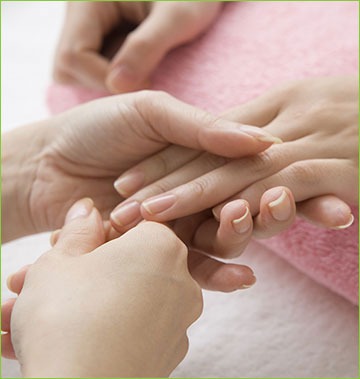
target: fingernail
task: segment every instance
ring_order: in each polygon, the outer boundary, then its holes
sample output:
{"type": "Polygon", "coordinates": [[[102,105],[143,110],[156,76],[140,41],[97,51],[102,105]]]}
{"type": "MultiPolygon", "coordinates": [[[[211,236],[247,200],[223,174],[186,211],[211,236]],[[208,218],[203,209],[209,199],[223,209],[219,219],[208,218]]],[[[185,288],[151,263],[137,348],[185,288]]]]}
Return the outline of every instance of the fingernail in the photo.
{"type": "Polygon", "coordinates": [[[9,290],[12,290],[11,284],[13,276],[14,276],[14,274],[10,274],[7,278],[6,280],[6,284],[9,290]]]}
{"type": "Polygon", "coordinates": [[[123,227],[130,224],[138,219],[141,220],[140,205],[137,201],[133,201],[124,204],[114,209],[110,215],[110,217],[117,226],[123,227]]]}
{"type": "Polygon", "coordinates": [[[141,188],[144,182],[144,174],[141,172],[134,172],[126,174],[118,179],[114,182],[114,187],[117,192],[123,197],[127,197],[131,195],[141,188]]]}
{"type": "Polygon", "coordinates": [[[345,229],[349,227],[353,224],[354,220],[354,217],[351,213],[350,216],[349,222],[343,225],[335,226],[334,229],[345,229]]]}
{"type": "Polygon", "coordinates": [[[114,89],[119,90],[123,89],[124,86],[132,85],[137,83],[139,79],[136,74],[132,69],[125,65],[121,65],[113,68],[110,72],[108,76],[107,81],[114,89]]]}
{"type": "Polygon", "coordinates": [[[212,209],[212,213],[214,217],[217,220],[215,221],[220,221],[220,213],[221,209],[220,211],[217,207],[212,209]]]}
{"type": "Polygon", "coordinates": [[[256,277],[254,276],[252,276],[248,282],[241,285],[240,289],[247,289],[253,286],[256,282],[256,277]]]}
{"type": "Polygon", "coordinates": [[[94,206],[94,205],[93,201],[89,198],[85,198],[83,199],[78,201],[74,204],[73,205],[68,212],[65,219],[65,224],[66,224],[75,219],[80,218],[85,218],[90,215],[91,212],[94,206]]]}
{"type": "Polygon", "coordinates": [[[241,131],[253,137],[259,141],[268,143],[279,144],[283,143],[283,141],[279,138],[272,135],[264,130],[260,128],[254,127],[247,125],[241,125],[240,130],[241,131]]]}
{"type": "Polygon", "coordinates": [[[247,232],[251,227],[250,219],[248,217],[249,213],[249,209],[246,205],[246,207],[244,215],[239,218],[232,221],[232,224],[235,231],[236,232],[240,234],[247,232]]]}
{"type": "Polygon", "coordinates": [[[56,243],[60,234],[61,230],[62,229],[58,229],[54,231],[53,231],[50,236],[50,242],[51,246],[54,246],[56,243]]]}
{"type": "Polygon", "coordinates": [[[275,220],[280,221],[285,221],[289,219],[291,215],[291,205],[290,200],[286,192],[286,191],[283,190],[281,194],[277,199],[273,201],[268,204],[270,212],[275,220]]]}
{"type": "Polygon", "coordinates": [[[173,194],[169,194],[167,195],[162,195],[146,200],[142,203],[142,205],[149,214],[157,214],[162,212],[166,210],[171,207],[175,202],[177,197],[173,194]]]}

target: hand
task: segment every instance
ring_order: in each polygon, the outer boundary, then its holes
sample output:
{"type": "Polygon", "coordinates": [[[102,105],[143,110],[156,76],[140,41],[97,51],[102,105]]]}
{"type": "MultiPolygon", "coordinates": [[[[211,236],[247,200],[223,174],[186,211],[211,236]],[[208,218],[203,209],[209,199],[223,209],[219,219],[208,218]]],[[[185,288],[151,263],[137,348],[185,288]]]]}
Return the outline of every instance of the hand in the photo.
{"type": "MultiPolygon", "coordinates": [[[[110,212],[120,199],[113,187],[113,181],[123,172],[145,158],[165,148],[170,142],[231,157],[246,155],[264,150],[271,145],[273,138],[259,129],[222,120],[179,101],[164,93],[146,91],[137,93],[106,98],[83,105],[56,117],[31,126],[16,129],[3,137],[3,181],[8,185],[3,192],[4,203],[3,216],[7,219],[13,218],[13,206],[18,204],[17,223],[7,222],[4,226],[4,240],[9,235],[20,236],[59,228],[63,225],[65,213],[76,200],[85,197],[93,198],[103,217],[107,218],[110,212]],[[12,195],[17,197],[11,202],[6,200],[12,195]],[[218,144],[220,138],[224,143],[218,144]]],[[[172,163],[176,165],[199,154],[199,151],[191,151],[172,163]]]]}
{"type": "MultiPolygon", "coordinates": [[[[286,186],[291,192],[278,193],[279,207],[288,209],[277,220],[275,215],[272,221],[280,221],[288,225],[292,217],[290,193],[294,196],[299,212],[315,223],[328,227],[343,228],[351,225],[353,218],[350,208],[346,203],[357,204],[357,134],[358,100],[357,79],[350,78],[335,78],[313,79],[282,86],[244,105],[227,112],[224,116],[230,119],[259,126],[283,139],[285,143],[275,145],[265,152],[254,156],[232,161],[215,159],[211,155],[207,154],[190,159],[184,164],[147,175],[141,186],[148,186],[136,193],[141,187],[133,181],[134,177],[139,176],[159,158],[155,155],[122,175],[114,184],[120,193],[127,194],[128,198],[124,204],[135,201],[141,205],[141,216],[147,219],[161,221],[171,220],[204,210],[225,201],[241,198],[248,202],[252,215],[257,215],[260,207],[260,199],[267,190],[277,186],[286,186]],[[156,197],[151,196],[166,192],[156,197]]],[[[121,204],[113,214],[113,226],[117,223],[116,215],[123,214],[121,204]]],[[[171,155],[171,147],[160,153],[163,157],[171,155]]],[[[214,214],[219,215],[224,203],[214,209],[214,214]]],[[[265,236],[272,235],[271,227],[267,226],[265,236]]]]}
{"type": "MultiPolygon", "coordinates": [[[[170,163],[176,166],[201,153],[204,149],[223,156],[234,157],[252,154],[265,149],[276,139],[260,129],[223,120],[179,101],[163,93],[147,91],[102,99],[74,109],[56,117],[31,126],[16,129],[3,137],[3,187],[2,216],[7,222],[3,224],[3,241],[33,233],[57,229],[63,225],[66,212],[74,202],[84,197],[91,197],[105,220],[119,200],[119,196],[113,187],[114,180],[123,172],[144,159],[165,148],[171,143],[187,146],[198,150],[191,150],[170,163]]],[[[203,255],[195,263],[203,267],[203,274],[197,271],[196,278],[205,288],[225,291],[229,291],[253,284],[255,280],[251,269],[238,265],[226,265],[203,255]]],[[[221,244],[240,239],[228,223],[227,233],[208,235],[207,240],[223,240],[221,244]]],[[[192,248],[202,250],[200,241],[192,248]]],[[[191,256],[200,257],[196,252],[191,252],[191,256]]],[[[135,225],[137,220],[129,220],[135,225]]]]}
{"type": "Polygon", "coordinates": [[[192,40],[206,30],[215,19],[221,8],[221,3],[213,2],[209,3],[191,2],[114,2],[68,2],[65,23],[56,53],[54,75],[57,81],[64,83],[81,85],[102,90],[108,90],[114,93],[127,92],[146,88],[152,73],[166,54],[175,47],[192,40]]]}
{"type": "MultiPolygon", "coordinates": [[[[202,298],[200,289],[187,270],[187,250],[182,242],[164,225],[149,222],[143,223],[118,239],[105,243],[105,233],[100,215],[88,198],[76,203],[68,213],[65,225],[60,234],[56,245],[27,270],[25,282],[17,300],[6,304],[2,310],[4,330],[9,333],[2,336],[2,351],[8,356],[13,355],[12,346],[20,363],[24,376],[38,377],[167,377],[184,357],[188,348],[187,329],[201,314],[202,298]]],[[[9,283],[11,289],[14,277],[9,283]]]]}

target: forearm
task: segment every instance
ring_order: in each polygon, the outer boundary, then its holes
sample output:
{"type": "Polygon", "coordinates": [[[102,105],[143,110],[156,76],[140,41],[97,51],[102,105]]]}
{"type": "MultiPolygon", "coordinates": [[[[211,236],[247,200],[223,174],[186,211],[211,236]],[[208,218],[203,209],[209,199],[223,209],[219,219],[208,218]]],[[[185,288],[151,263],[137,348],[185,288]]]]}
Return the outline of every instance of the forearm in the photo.
{"type": "Polygon", "coordinates": [[[41,158],[41,153],[43,145],[43,137],[41,134],[44,126],[39,123],[18,128],[10,132],[6,133],[2,136],[2,242],[7,242],[16,238],[34,233],[36,233],[31,215],[30,205],[31,188],[36,175],[37,165],[41,158]]]}

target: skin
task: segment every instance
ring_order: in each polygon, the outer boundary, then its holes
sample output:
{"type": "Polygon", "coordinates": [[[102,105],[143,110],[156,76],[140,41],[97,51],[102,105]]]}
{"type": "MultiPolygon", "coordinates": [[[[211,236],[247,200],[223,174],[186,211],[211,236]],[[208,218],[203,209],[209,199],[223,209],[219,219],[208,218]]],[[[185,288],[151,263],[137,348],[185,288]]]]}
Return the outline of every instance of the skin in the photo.
{"type": "MultiPolygon", "coordinates": [[[[3,227],[3,241],[31,234],[61,228],[64,222],[66,213],[73,203],[84,197],[91,197],[106,222],[110,213],[121,198],[113,187],[113,182],[120,174],[144,159],[164,149],[172,143],[231,157],[256,153],[269,147],[272,136],[266,133],[262,134],[260,129],[226,121],[183,103],[164,93],[146,91],[102,99],[74,109],[51,119],[17,129],[3,136],[3,200],[2,217],[7,220],[3,227]],[[218,143],[219,139],[224,140],[223,144],[218,143]],[[32,144],[27,143],[31,137],[32,144]]],[[[203,268],[203,275],[198,270],[196,278],[206,288],[225,291],[233,290],[254,283],[253,272],[245,266],[226,265],[202,254],[200,261],[203,268]]],[[[184,241],[188,244],[202,223],[204,215],[183,220],[176,227],[184,241]]],[[[219,237],[216,230],[210,230],[204,237],[223,241],[221,246],[233,246],[238,234],[231,228],[219,237]]],[[[193,250],[202,250],[204,242],[188,245],[193,250]]],[[[106,225],[108,239],[118,236],[106,225]]],[[[224,217],[224,222],[231,226],[230,215],[224,217]]],[[[190,254],[198,256],[198,251],[190,254]]]]}
{"type": "Polygon", "coordinates": [[[208,3],[192,2],[68,2],[65,21],[57,49],[54,67],[54,79],[61,83],[86,86],[90,88],[118,93],[127,92],[147,88],[151,75],[166,54],[172,49],[196,38],[209,28],[219,14],[222,4],[215,2],[208,3]]]}
{"type": "MultiPolygon", "coordinates": [[[[296,202],[298,213],[316,224],[333,228],[342,228],[350,226],[353,220],[349,204],[353,205],[357,203],[358,148],[357,144],[358,122],[358,90],[356,78],[350,77],[310,79],[281,86],[246,104],[226,112],[223,117],[235,121],[253,124],[281,138],[285,143],[274,145],[266,151],[255,156],[238,159],[219,160],[208,154],[203,154],[189,160],[180,167],[173,167],[169,170],[157,171],[154,176],[144,175],[145,171],[158,156],[152,157],[125,173],[115,182],[115,186],[120,193],[127,192],[129,198],[125,202],[136,201],[139,205],[139,212],[143,218],[150,220],[167,221],[190,215],[212,207],[216,219],[234,199],[242,199],[248,202],[251,213],[254,217],[254,234],[259,237],[269,237],[282,228],[267,228],[264,204],[271,204],[263,198],[271,188],[284,186],[289,190],[282,196],[282,191],[277,193],[282,215],[284,228],[290,225],[294,213],[288,209],[292,206],[291,192],[296,202]],[[130,174],[144,178],[143,182],[133,183],[130,174]]],[[[116,216],[120,213],[121,203],[112,215],[114,228],[116,226],[116,216]]],[[[158,153],[164,156],[172,154],[169,150],[158,153]]],[[[187,154],[185,148],[180,154],[187,154]]]]}
{"type": "MultiPolygon", "coordinates": [[[[125,235],[106,243],[102,218],[90,199],[82,199],[71,208],[57,242],[51,250],[41,256],[27,271],[25,282],[21,282],[20,295],[4,304],[2,308],[2,329],[7,333],[2,336],[2,351],[5,356],[18,358],[24,377],[167,377],[184,357],[188,349],[187,328],[200,316],[202,309],[202,297],[200,288],[190,275],[187,266],[187,248],[170,229],[158,223],[146,222],[133,229],[125,235]]],[[[13,289],[15,281],[11,279],[8,286],[13,289]]]]}

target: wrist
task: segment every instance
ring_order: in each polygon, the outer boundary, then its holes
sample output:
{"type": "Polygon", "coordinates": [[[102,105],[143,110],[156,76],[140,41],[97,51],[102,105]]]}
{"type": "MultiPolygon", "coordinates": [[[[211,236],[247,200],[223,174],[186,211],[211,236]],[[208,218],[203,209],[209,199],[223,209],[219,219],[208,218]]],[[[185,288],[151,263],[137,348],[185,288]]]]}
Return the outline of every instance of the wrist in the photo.
{"type": "Polygon", "coordinates": [[[36,176],[38,165],[41,159],[45,144],[46,131],[45,126],[39,123],[32,125],[21,127],[6,133],[2,137],[2,242],[7,242],[13,239],[38,232],[31,214],[30,202],[32,186],[36,176]]]}

